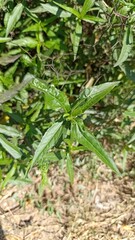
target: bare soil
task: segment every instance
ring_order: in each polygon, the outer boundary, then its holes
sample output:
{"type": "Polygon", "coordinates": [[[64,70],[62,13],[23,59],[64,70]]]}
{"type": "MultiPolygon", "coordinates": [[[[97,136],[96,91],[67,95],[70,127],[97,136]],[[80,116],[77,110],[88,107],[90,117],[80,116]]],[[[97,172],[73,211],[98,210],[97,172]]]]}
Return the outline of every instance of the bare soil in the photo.
{"type": "Polygon", "coordinates": [[[0,222],[1,226],[0,233],[0,240],[72,240],[135,240],[135,183],[133,177],[125,176],[119,178],[103,165],[100,165],[97,170],[93,169],[90,170],[86,164],[80,167],[75,167],[75,178],[73,186],[70,184],[69,179],[64,168],[52,167],[49,173],[49,185],[46,186],[42,197],[39,196],[38,191],[38,185],[40,180],[40,176],[38,170],[33,178],[33,184],[17,186],[15,185],[9,185],[2,193],[0,199],[0,222]]]}

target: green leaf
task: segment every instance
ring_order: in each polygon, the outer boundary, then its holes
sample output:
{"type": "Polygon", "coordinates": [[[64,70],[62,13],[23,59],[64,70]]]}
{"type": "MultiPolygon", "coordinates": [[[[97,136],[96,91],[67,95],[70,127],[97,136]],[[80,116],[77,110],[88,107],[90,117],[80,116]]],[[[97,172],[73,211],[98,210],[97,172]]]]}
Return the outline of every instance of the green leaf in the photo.
{"type": "Polygon", "coordinates": [[[75,61],[77,54],[78,50],[80,41],[81,40],[82,32],[82,26],[81,21],[77,21],[75,30],[73,34],[71,36],[72,43],[73,45],[74,59],[75,61]]]}
{"type": "Polygon", "coordinates": [[[38,42],[37,43],[36,39],[29,37],[26,37],[19,39],[8,42],[7,44],[9,48],[16,47],[16,46],[23,47],[35,48],[37,46],[38,42]]]}
{"type": "Polygon", "coordinates": [[[0,37],[0,43],[3,43],[8,42],[12,40],[12,38],[8,37],[0,37]]]}
{"type": "Polygon", "coordinates": [[[81,17],[82,19],[91,8],[94,4],[95,0],[85,0],[85,1],[82,8],[81,15],[81,17]]]}
{"type": "Polygon", "coordinates": [[[22,54],[20,61],[25,65],[23,66],[29,67],[30,66],[34,66],[34,63],[32,62],[32,58],[28,57],[30,56],[26,54],[22,54]]]}
{"type": "Polygon", "coordinates": [[[51,4],[48,3],[46,4],[41,4],[42,7],[44,11],[41,12],[49,12],[59,17],[61,17],[66,18],[71,16],[71,13],[68,12],[60,9],[59,7],[55,5],[50,3],[51,4]]]}
{"type": "Polygon", "coordinates": [[[45,105],[47,109],[52,109],[56,110],[56,108],[63,108],[65,112],[69,112],[70,111],[70,107],[68,99],[64,92],[62,92],[57,89],[53,86],[51,86],[48,91],[47,93],[46,91],[45,98],[45,105]]]}
{"type": "Polygon", "coordinates": [[[5,178],[1,184],[0,187],[2,190],[7,184],[8,182],[9,184],[9,180],[10,181],[12,177],[15,173],[17,166],[16,162],[12,167],[10,171],[7,173],[5,178]]]}
{"type": "Polygon", "coordinates": [[[63,159],[67,158],[66,157],[66,152],[62,150],[60,151],[58,151],[54,152],[54,151],[46,153],[44,157],[44,161],[50,164],[50,163],[59,162],[63,159]]]}
{"type": "Polygon", "coordinates": [[[60,108],[64,109],[65,112],[69,112],[70,111],[70,107],[68,99],[64,92],[62,92],[53,86],[49,86],[46,84],[42,82],[37,79],[34,79],[33,82],[32,86],[38,90],[39,90],[45,93],[46,107],[47,108],[56,110],[56,108],[60,108]]]}
{"type": "Polygon", "coordinates": [[[7,56],[5,55],[6,56],[1,56],[0,59],[0,65],[5,66],[16,61],[19,57],[20,59],[21,54],[16,54],[18,55],[12,55],[14,56],[9,55],[11,56],[7,56]]]}
{"type": "Polygon", "coordinates": [[[29,17],[33,20],[38,23],[39,22],[39,18],[36,16],[37,15],[33,13],[30,9],[25,7],[24,10],[28,17],[29,17]]]}
{"type": "Polygon", "coordinates": [[[31,165],[32,168],[34,164],[37,163],[41,164],[45,154],[57,143],[61,136],[63,132],[63,122],[57,122],[55,123],[47,130],[42,138],[42,139],[38,146],[33,159],[31,165]]]}
{"type": "Polygon", "coordinates": [[[119,57],[117,61],[114,66],[115,67],[121,65],[122,65],[122,63],[126,61],[128,57],[131,52],[133,45],[133,35],[132,31],[131,26],[127,26],[129,27],[126,27],[126,31],[125,31],[123,40],[121,52],[119,57]]]}
{"type": "Polygon", "coordinates": [[[126,111],[123,113],[124,115],[125,116],[131,117],[135,118],[135,111],[126,111]]]}
{"type": "Polygon", "coordinates": [[[3,165],[11,165],[11,164],[13,160],[11,159],[6,158],[2,159],[0,157],[0,166],[3,165]]]}
{"type": "Polygon", "coordinates": [[[6,3],[6,1],[4,0],[0,0],[0,9],[4,9],[3,8],[6,3]]]}
{"type": "Polygon", "coordinates": [[[4,134],[11,137],[20,137],[21,136],[20,132],[16,129],[12,127],[0,124],[0,133],[4,134]]]}
{"type": "Polygon", "coordinates": [[[135,135],[134,133],[132,137],[128,142],[128,144],[130,144],[134,142],[135,140],[135,135]]]}
{"type": "Polygon", "coordinates": [[[63,9],[74,15],[78,18],[80,18],[81,15],[80,14],[76,9],[69,7],[66,5],[60,4],[54,1],[53,0],[54,3],[63,9]]]}
{"type": "Polygon", "coordinates": [[[102,146],[98,141],[88,130],[84,125],[83,122],[78,120],[78,121],[73,124],[72,128],[74,139],[84,146],[84,147],[93,152],[100,158],[100,160],[113,170],[116,173],[120,175],[120,174],[119,170],[118,170],[116,165],[113,160],[109,157],[107,153],[103,148],[102,146]]]}
{"type": "Polygon", "coordinates": [[[76,116],[81,114],[85,112],[84,111],[88,109],[92,106],[98,102],[108,94],[113,88],[119,84],[119,82],[110,82],[108,83],[100,84],[100,85],[89,88],[85,88],[81,93],[79,97],[74,104],[71,111],[72,116],[76,116]]]}
{"type": "Polygon", "coordinates": [[[20,149],[16,146],[10,142],[1,134],[0,135],[0,143],[5,150],[13,157],[16,159],[21,158],[21,154],[22,156],[20,149]]]}
{"type": "Polygon", "coordinates": [[[104,21],[106,20],[99,17],[87,15],[86,15],[81,19],[83,20],[90,23],[100,22],[102,23],[106,22],[104,21]]]}
{"type": "Polygon", "coordinates": [[[73,162],[71,157],[69,153],[67,155],[67,173],[68,173],[71,184],[73,184],[74,180],[74,173],[73,162]]]}
{"type": "Polygon", "coordinates": [[[48,185],[48,173],[49,165],[45,163],[40,167],[41,175],[41,180],[38,188],[38,192],[40,197],[43,195],[44,191],[46,185],[48,185]]]}
{"type": "Polygon", "coordinates": [[[11,99],[12,98],[23,88],[31,81],[32,81],[33,78],[34,80],[34,76],[32,74],[28,73],[24,76],[24,77],[23,81],[19,84],[16,84],[11,88],[3,93],[0,94],[0,104],[1,104],[11,99]]]}
{"type": "Polygon", "coordinates": [[[38,117],[43,106],[43,103],[39,102],[38,101],[34,110],[35,111],[34,113],[31,117],[30,119],[32,123],[33,122],[38,118],[38,117]]]}
{"type": "Polygon", "coordinates": [[[6,31],[6,38],[10,32],[11,32],[15,25],[19,20],[20,18],[24,7],[22,7],[24,6],[20,3],[16,5],[11,14],[8,20],[6,31]]]}

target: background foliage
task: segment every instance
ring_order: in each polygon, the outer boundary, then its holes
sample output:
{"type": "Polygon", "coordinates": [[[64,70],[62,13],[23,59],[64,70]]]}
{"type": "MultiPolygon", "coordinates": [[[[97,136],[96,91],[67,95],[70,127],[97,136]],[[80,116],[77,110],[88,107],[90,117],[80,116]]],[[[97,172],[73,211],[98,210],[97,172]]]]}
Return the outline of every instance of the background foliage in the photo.
{"type": "MultiPolygon", "coordinates": [[[[105,83],[120,82],[111,93],[90,109],[88,107],[81,117],[86,126],[93,132],[97,139],[110,149],[112,158],[117,152],[122,154],[124,163],[126,161],[126,157],[129,152],[134,152],[134,83],[135,79],[134,62],[134,43],[135,1],[105,1],[99,0],[79,1],[24,1],[20,2],[16,1],[1,0],[0,3],[0,113],[0,159],[1,171],[0,175],[2,188],[10,181],[30,181],[30,177],[26,177],[26,170],[30,168],[34,154],[37,149],[46,130],[64,114],[56,99],[52,99],[53,95],[61,94],[61,99],[68,99],[71,106],[79,97],[82,92],[89,87],[105,83]],[[47,94],[32,83],[34,78],[41,81],[44,86],[52,95],[47,94]]],[[[46,174],[50,163],[60,163],[65,158],[67,162],[67,169],[71,181],[73,181],[72,151],[78,149],[82,151],[87,150],[79,145],[73,147],[69,139],[69,133],[63,133],[66,134],[66,141],[60,143],[52,144],[53,150],[45,155],[46,161],[38,163],[42,173],[46,174]]],[[[123,162],[122,171],[125,170],[123,162]]],[[[66,130],[70,131],[69,125],[66,130]]]]}

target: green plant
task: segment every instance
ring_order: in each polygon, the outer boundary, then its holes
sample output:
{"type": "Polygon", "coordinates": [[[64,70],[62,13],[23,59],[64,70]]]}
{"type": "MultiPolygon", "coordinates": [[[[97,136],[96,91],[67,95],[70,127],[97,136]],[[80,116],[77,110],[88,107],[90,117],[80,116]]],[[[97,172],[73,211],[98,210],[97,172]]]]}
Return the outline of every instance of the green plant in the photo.
{"type": "Polygon", "coordinates": [[[118,82],[107,83],[92,87],[93,88],[87,88],[82,91],[76,100],[73,104],[69,104],[68,99],[64,92],[62,92],[53,86],[49,86],[42,82],[37,79],[34,79],[32,85],[37,90],[44,92],[45,101],[46,107],[52,110],[59,111],[59,116],[55,123],[49,128],[47,130],[43,136],[42,139],[37,148],[33,159],[30,165],[31,169],[35,164],[42,168],[48,159],[49,150],[54,147],[56,152],[58,147],[63,149],[61,150],[65,152],[65,157],[67,160],[67,169],[71,182],[73,182],[73,169],[71,155],[72,150],[90,150],[94,152],[100,159],[114,171],[118,174],[120,174],[115,164],[102,147],[98,141],[90,132],[85,126],[81,117],[85,112],[88,109],[95,104],[111,91],[114,87],[118,85],[118,82]]]}
{"type": "Polygon", "coordinates": [[[134,1],[105,1],[101,0],[97,1],[91,0],[79,1],[45,1],[22,1],[21,3],[5,0],[7,1],[0,1],[0,68],[0,138],[0,162],[1,166],[0,179],[2,183],[2,189],[10,181],[31,181],[25,176],[26,169],[31,167],[36,164],[41,168],[42,175],[44,174],[41,185],[41,193],[44,182],[47,182],[46,176],[51,162],[57,162],[61,159],[67,159],[67,167],[71,182],[73,181],[73,167],[71,153],[75,150],[91,150],[95,152],[101,160],[109,166],[116,172],[118,171],[114,163],[108,156],[97,142],[96,138],[91,134],[85,125],[87,119],[84,119],[87,109],[89,111],[90,125],[93,125],[92,133],[102,140],[107,138],[108,142],[113,142],[112,149],[116,149],[115,138],[119,141],[119,148],[124,142],[120,127],[114,120],[118,114],[118,120],[121,120],[121,116],[133,100],[133,94],[134,84],[128,80],[135,80],[134,67],[134,32],[135,12],[134,1]],[[110,97],[103,98],[115,85],[114,80],[122,81],[114,92],[112,90],[110,97]],[[47,136],[55,129],[57,138],[53,137],[50,139],[50,143],[44,142],[47,136]],[[89,86],[98,85],[91,88],[82,90],[88,80],[89,86]],[[45,131],[45,137],[40,141],[45,131]],[[129,101],[125,102],[128,95],[129,101]],[[105,82],[109,85],[101,85],[105,82]],[[89,110],[95,103],[95,107],[89,110]],[[106,90],[103,95],[104,86],[106,90]],[[37,91],[39,88],[43,93],[37,91]],[[101,89],[101,99],[99,95],[101,89]]]}

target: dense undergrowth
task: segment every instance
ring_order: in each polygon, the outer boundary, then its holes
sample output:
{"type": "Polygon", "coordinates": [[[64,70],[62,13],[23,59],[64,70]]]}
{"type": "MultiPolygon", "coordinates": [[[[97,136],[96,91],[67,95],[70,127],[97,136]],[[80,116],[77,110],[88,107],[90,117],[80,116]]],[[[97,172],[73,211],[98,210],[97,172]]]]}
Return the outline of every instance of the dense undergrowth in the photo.
{"type": "Polygon", "coordinates": [[[74,177],[72,153],[76,151],[92,151],[106,164],[119,175],[119,171],[112,159],[116,152],[122,153],[125,162],[128,152],[134,152],[134,119],[135,115],[134,108],[134,83],[135,79],[134,62],[134,43],[135,1],[98,1],[91,0],[79,1],[24,1],[20,2],[16,1],[0,0],[0,7],[0,161],[1,169],[0,173],[1,189],[5,187],[8,182],[27,182],[31,181],[27,173],[34,165],[38,166],[42,174],[42,183],[46,184],[46,176],[50,164],[58,164],[65,159],[69,176],[72,183],[74,177]],[[100,143],[106,141],[111,148],[110,157],[100,143]]]}

